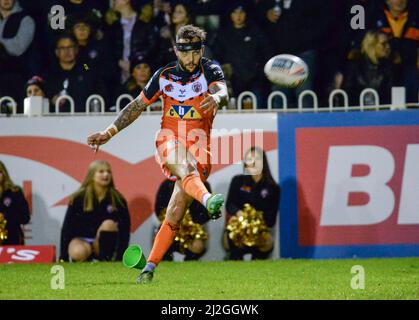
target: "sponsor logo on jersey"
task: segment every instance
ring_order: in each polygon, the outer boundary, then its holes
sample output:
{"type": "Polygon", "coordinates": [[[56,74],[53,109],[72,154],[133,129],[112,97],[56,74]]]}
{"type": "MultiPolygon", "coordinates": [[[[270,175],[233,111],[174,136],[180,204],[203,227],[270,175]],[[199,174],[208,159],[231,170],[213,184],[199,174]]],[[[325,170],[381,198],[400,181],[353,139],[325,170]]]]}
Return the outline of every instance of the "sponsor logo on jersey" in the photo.
{"type": "Polygon", "coordinates": [[[174,75],[170,73],[168,75],[169,78],[174,80],[177,81],[181,80],[182,78],[182,77],[174,75]]]}
{"type": "Polygon", "coordinates": [[[166,113],[165,116],[168,117],[179,118],[183,120],[199,119],[203,118],[201,116],[193,106],[186,106],[172,105],[166,113]]]}
{"type": "Polygon", "coordinates": [[[201,72],[198,72],[194,74],[191,76],[191,80],[192,79],[198,78],[201,74],[201,72]]]}
{"type": "Polygon", "coordinates": [[[187,96],[185,94],[187,90],[185,89],[179,89],[180,94],[179,95],[178,97],[180,98],[184,98],[187,96]]]}

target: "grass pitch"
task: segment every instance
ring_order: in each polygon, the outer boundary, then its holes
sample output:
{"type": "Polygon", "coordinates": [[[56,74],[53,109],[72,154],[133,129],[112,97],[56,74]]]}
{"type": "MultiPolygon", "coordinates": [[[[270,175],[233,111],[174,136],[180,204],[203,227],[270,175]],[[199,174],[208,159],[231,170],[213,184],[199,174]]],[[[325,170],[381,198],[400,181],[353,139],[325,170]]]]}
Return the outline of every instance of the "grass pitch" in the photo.
{"type": "Polygon", "coordinates": [[[159,265],[152,284],[146,285],[138,285],[134,282],[139,272],[135,269],[127,269],[120,263],[94,263],[62,264],[65,271],[65,290],[51,290],[52,265],[0,265],[0,300],[9,299],[167,299],[231,300],[274,299],[419,299],[419,258],[398,259],[332,260],[317,261],[311,260],[291,260],[236,262],[164,262],[159,265]],[[355,290],[351,288],[351,279],[356,275],[351,273],[351,268],[355,265],[361,265],[365,271],[365,289],[355,290]]]}

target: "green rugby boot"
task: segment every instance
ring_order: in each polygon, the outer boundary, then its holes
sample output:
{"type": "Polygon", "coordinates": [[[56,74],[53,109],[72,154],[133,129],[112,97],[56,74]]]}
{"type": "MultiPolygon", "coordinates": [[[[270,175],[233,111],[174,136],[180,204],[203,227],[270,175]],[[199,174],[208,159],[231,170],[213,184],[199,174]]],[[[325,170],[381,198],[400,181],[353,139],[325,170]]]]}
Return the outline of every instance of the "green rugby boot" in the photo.
{"type": "Polygon", "coordinates": [[[212,194],[208,199],[206,205],[207,210],[211,219],[215,220],[221,217],[222,212],[221,210],[224,203],[224,199],[222,195],[220,194],[212,194]]]}
{"type": "Polygon", "coordinates": [[[153,276],[154,271],[144,271],[146,272],[141,272],[141,273],[138,277],[136,281],[137,284],[147,284],[151,282],[152,282],[153,276]]]}

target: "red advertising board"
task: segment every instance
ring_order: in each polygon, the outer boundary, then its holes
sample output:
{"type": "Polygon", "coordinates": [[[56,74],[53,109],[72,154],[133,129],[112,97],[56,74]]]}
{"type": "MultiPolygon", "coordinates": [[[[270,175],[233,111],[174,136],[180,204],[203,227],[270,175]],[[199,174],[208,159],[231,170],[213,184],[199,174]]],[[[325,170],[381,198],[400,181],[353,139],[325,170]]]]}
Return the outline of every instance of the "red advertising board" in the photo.
{"type": "Polygon", "coordinates": [[[18,246],[11,245],[7,246],[0,246],[0,263],[51,263],[55,262],[55,257],[56,255],[55,250],[55,246],[50,245],[36,246],[18,246]]]}

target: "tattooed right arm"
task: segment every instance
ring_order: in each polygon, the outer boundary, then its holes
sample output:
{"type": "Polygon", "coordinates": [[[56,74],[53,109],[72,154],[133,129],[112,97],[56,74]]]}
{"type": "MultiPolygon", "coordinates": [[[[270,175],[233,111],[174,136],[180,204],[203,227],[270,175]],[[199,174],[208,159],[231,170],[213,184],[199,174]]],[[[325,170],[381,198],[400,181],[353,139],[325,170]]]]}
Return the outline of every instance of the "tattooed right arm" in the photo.
{"type": "Polygon", "coordinates": [[[142,112],[149,104],[139,96],[134,100],[127,105],[119,114],[117,118],[112,125],[111,125],[104,131],[94,133],[88,136],[87,143],[97,152],[100,145],[107,143],[111,138],[121,130],[128,126],[138,118],[142,112]]]}
{"type": "Polygon", "coordinates": [[[115,125],[118,131],[118,132],[130,125],[131,123],[135,121],[146,108],[149,104],[142,99],[143,98],[138,97],[131,102],[122,110],[120,112],[117,118],[114,122],[113,125],[115,125]]]}

